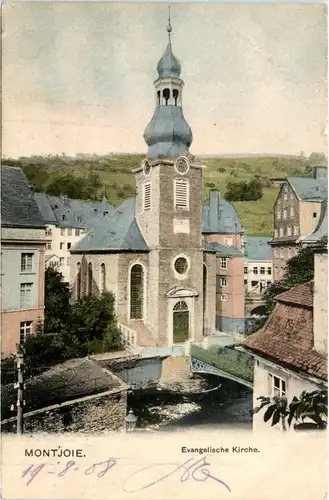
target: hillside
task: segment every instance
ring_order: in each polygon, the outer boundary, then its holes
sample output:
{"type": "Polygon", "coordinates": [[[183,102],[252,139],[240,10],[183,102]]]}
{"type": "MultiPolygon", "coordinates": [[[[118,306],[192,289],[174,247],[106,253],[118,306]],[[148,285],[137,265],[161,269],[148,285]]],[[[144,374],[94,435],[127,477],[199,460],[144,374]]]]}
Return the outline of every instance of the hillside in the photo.
{"type": "MultiPolygon", "coordinates": [[[[111,204],[117,206],[125,199],[135,195],[134,177],[131,172],[132,168],[138,165],[143,155],[121,155],[93,156],[77,155],[74,159],[64,155],[52,157],[34,157],[2,160],[3,164],[22,167],[35,190],[47,192],[56,195],[62,193],[72,197],[95,198],[101,198],[105,194],[111,204]]],[[[261,235],[270,236],[272,231],[272,209],[279,189],[270,186],[270,177],[305,176],[306,163],[304,159],[293,157],[274,157],[220,158],[201,158],[206,166],[204,173],[204,199],[208,196],[210,189],[218,189],[224,197],[228,182],[249,181],[257,176],[261,179],[264,189],[262,198],[256,201],[232,202],[240,217],[246,233],[250,235],[261,235]]]]}

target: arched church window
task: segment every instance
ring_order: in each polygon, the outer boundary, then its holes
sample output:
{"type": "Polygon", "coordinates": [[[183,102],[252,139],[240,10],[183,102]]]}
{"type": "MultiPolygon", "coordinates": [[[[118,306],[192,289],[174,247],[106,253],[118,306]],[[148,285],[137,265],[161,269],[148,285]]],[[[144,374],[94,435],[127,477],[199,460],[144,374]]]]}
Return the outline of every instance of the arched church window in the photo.
{"type": "Polygon", "coordinates": [[[92,265],[90,262],[88,265],[88,295],[92,295],[92,286],[93,276],[92,265]]]}
{"type": "Polygon", "coordinates": [[[157,91],[158,103],[159,106],[161,103],[161,92],[159,91],[157,91]]]}
{"type": "Polygon", "coordinates": [[[168,102],[170,98],[170,89],[166,88],[163,91],[163,97],[165,101],[165,105],[168,105],[168,102]]]}
{"type": "Polygon", "coordinates": [[[104,263],[102,263],[100,267],[100,289],[101,293],[105,292],[106,290],[106,268],[104,263]]]}
{"type": "Polygon", "coordinates": [[[189,337],[189,330],[190,328],[189,323],[190,323],[188,306],[185,301],[180,301],[175,304],[173,311],[173,340],[174,344],[179,343],[185,342],[189,337]]]}
{"type": "Polygon", "coordinates": [[[130,319],[143,319],[144,297],[144,272],[143,268],[140,264],[136,264],[131,268],[130,275],[130,319]]]}
{"type": "Polygon", "coordinates": [[[187,303],[184,301],[180,301],[176,303],[173,309],[175,311],[187,311],[188,309],[187,303]]]}
{"type": "Polygon", "coordinates": [[[175,104],[176,107],[177,105],[179,93],[177,89],[174,89],[173,92],[173,96],[175,104]]]}
{"type": "Polygon", "coordinates": [[[79,261],[77,264],[77,270],[76,287],[76,291],[77,299],[79,300],[81,297],[81,264],[79,261]]]}

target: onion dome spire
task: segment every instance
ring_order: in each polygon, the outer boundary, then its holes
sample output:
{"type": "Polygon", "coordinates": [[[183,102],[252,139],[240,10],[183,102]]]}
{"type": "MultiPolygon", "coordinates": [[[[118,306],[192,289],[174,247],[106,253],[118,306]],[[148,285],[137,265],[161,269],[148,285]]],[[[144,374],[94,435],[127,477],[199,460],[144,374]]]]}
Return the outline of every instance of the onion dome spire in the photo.
{"type": "Polygon", "coordinates": [[[170,6],[169,8],[169,12],[167,29],[168,35],[168,44],[164,54],[158,63],[157,68],[158,73],[159,77],[179,77],[181,73],[181,66],[179,61],[174,55],[172,51],[171,40],[171,34],[172,30],[170,14],[170,6]]]}

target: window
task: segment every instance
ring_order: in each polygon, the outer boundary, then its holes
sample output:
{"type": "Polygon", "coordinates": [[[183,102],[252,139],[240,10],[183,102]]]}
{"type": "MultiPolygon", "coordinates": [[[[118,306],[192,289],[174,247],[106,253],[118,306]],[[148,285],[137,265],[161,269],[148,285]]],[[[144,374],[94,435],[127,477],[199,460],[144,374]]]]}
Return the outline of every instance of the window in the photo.
{"type": "Polygon", "coordinates": [[[265,267],[260,267],[260,274],[263,275],[265,274],[265,267]]]}
{"type": "Polygon", "coordinates": [[[65,242],[60,242],[60,249],[63,250],[65,245],[65,242]]]}
{"type": "Polygon", "coordinates": [[[316,218],[317,216],[317,212],[313,212],[313,218],[316,218]]]}
{"type": "Polygon", "coordinates": [[[189,208],[189,202],[188,204],[189,198],[189,185],[187,180],[185,179],[175,179],[174,184],[174,197],[175,209],[178,210],[188,210],[189,208]]]}
{"type": "Polygon", "coordinates": [[[23,307],[31,304],[32,294],[32,289],[33,283],[21,283],[20,286],[20,306],[23,307]]]}
{"type": "Polygon", "coordinates": [[[244,274],[248,274],[248,268],[246,265],[244,268],[244,274]]]}
{"type": "Polygon", "coordinates": [[[176,259],[174,263],[174,268],[177,273],[181,275],[185,274],[187,272],[188,268],[188,263],[186,258],[184,257],[180,257],[176,259]]]}
{"type": "Polygon", "coordinates": [[[106,268],[104,263],[102,263],[100,267],[100,290],[101,292],[105,292],[106,290],[106,268]]]}
{"type": "Polygon", "coordinates": [[[62,221],[65,221],[66,220],[66,216],[64,213],[62,216],[62,221]]]}
{"type": "Polygon", "coordinates": [[[221,294],[221,301],[227,301],[228,299],[228,298],[227,294],[221,294]]]}
{"type": "Polygon", "coordinates": [[[71,242],[67,242],[67,249],[69,250],[71,247],[71,242]]]}
{"type": "Polygon", "coordinates": [[[232,237],[226,237],[224,240],[224,244],[229,246],[233,246],[233,241],[232,237]]]}
{"type": "Polygon", "coordinates": [[[258,267],[254,266],[256,267],[253,267],[253,274],[257,275],[258,273],[258,267]]]}
{"type": "Polygon", "coordinates": [[[287,208],[284,208],[283,211],[283,219],[287,219],[287,216],[288,212],[287,208]]]}
{"type": "Polygon", "coordinates": [[[274,248],[274,257],[279,257],[279,249],[278,248],[274,248]]]}
{"type": "Polygon", "coordinates": [[[52,236],[52,229],[51,228],[47,228],[45,232],[45,235],[48,236],[52,236]]]}
{"type": "Polygon", "coordinates": [[[220,278],[220,286],[223,287],[227,287],[227,280],[224,276],[224,278],[220,278]]]}
{"type": "Polygon", "coordinates": [[[294,207],[291,206],[290,209],[290,217],[292,217],[293,218],[295,214],[294,213],[294,207]]]}
{"type": "Polygon", "coordinates": [[[21,271],[24,272],[30,272],[32,271],[33,263],[33,253],[22,253],[21,256],[21,271]]]}
{"type": "Polygon", "coordinates": [[[259,281],[252,280],[251,282],[251,286],[254,287],[255,287],[259,285],[259,281]]]}
{"type": "Polygon", "coordinates": [[[289,259],[293,256],[292,249],[290,246],[288,249],[288,259],[289,259]]]}
{"type": "Polygon", "coordinates": [[[284,228],[281,227],[279,230],[279,236],[282,237],[284,236],[284,228]]]}
{"type": "Polygon", "coordinates": [[[79,236],[80,234],[80,230],[79,229],[75,229],[75,236],[79,236]]]}
{"type": "Polygon", "coordinates": [[[59,265],[61,266],[65,266],[64,265],[65,262],[64,257],[60,257],[59,261],[59,265]]]}
{"type": "Polygon", "coordinates": [[[278,237],[278,231],[276,228],[274,231],[274,237],[278,237]]]}
{"type": "Polygon", "coordinates": [[[267,281],[267,283],[266,281],[267,287],[271,286],[272,282],[271,281],[267,281]]]}
{"type": "Polygon", "coordinates": [[[220,260],[220,268],[223,269],[227,269],[227,258],[223,257],[220,260]]]}
{"type": "Polygon", "coordinates": [[[143,268],[140,264],[136,264],[131,268],[130,275],[130,319],[143,319],[144,297],[144,272],[143,268]]]}
{"type": "Polygon", "coordinates": [[[284,201],[288,200],[288,193],[284,193],[284,198],[283,196],[284,201]]]}
{"type": "Polygon", "coordinates": [[[72,234],[72,229],[70,228],[68,228],[68,236],[71,236],[72,234]]]}
{"type": "Polygon", "coordinates": [[[27,321],[29,322],[21,322],[20,325],[20,344],[24,343],[26,339],[26,337],[32,333],[32,321],[27,321]]]}
{"type": "Polygon", "coordinates": [[[82,222],[82,217],[81,216],[77,216],[76,219],[78,222],[82,222]]]}
{"type": "Polygon", "coordinates": [[[293,200],[294,199],[294,195],[291,191],[290,195],[290,199],[293,200]]]}
{"type": "Polygon", "coordinates": [[[295,236],[299,235],[299,227],[300,226],[296,225],[294,227],[294,235],[297,235],[295,236]]]}
{"type": "Polygon", "coordinates": [[[277,212],[277,220],[281,220],[281,212],[279,209],[277,212]]]}
{"type": "Polygon", "coordinates": [[[279,250],[280,254],[280,258],[283,259],[284,257],[284,248],[280,248],[279,250]]]}
{"type": "Polygon", "coordinates": [[[61,236],[65,236],[65,229],[61,229],[61,236]]]}
{"type": "Polygon", "coordinates": [[[269,374],[269,391],[271,396],[274,397],[282,397],[286,395],[286,381],[278,377],[271,374],[269,374]]]}
{"type": "Polygon", "coordinates": [[[92,295],[93,283],[93,273],[92,264],[91,261],[88,265],[88,283],[87,281],[88,287],[88,295],[90,296],[92,295]]]}
{"type": "Polygon", "coordinates": [[[290,225],[288,225],[287,230],[287,234],[288,236],[292,236],[292,226],[290,225]]]}
{"type": "Polygon", "coordinates": [[[271,275],[272,273],[272,268],[271,267],[267,267],[267,274],[271,275]]]}
{"type": "Polygon", "coordinates": [[[149,182],[145,182],[144,185],[144,198],[143,202],[144,210],[150,210],[151,206],[151,183],[149,182]]]}
{"type": "Polygon", "coordinates": [[[52,248],[52,242],[47,242],[46,244],[46,248],[47,250],[51,250],[52,248]]]}

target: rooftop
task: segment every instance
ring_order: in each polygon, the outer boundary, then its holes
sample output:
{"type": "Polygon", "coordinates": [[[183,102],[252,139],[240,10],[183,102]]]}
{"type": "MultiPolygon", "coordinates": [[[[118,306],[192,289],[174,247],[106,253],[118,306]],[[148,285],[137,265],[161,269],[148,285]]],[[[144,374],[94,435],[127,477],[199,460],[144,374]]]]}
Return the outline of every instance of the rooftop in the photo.
{"type": "Polygon", "coordinates": [[[239,216],[232,205],[219,195],[221,194],[217,191],[210,191],[209,199],[204,202],[203,209],[203,233],[218,234],[233,234],[242,233],[242,228],[239,216]]]}
{"type": "Polygon", "coordinates": [[[271,238],[267,237],[246,236],[244,237],[245,247],[245,256],[247,260],[256,261],[268,260],[272,260],[272,250],[269,244],[271,238]]]}
{"type": "Polygon", "coordinates": [[[320,354],[314,349],[313,324],[313,282],[309,282],[298,286],[278,296],[275,308],[263,328],[249,337],[245,342],[246,348],[255,354],[265,358],[288,369],[326,381],[327,377],[328,366],[327,357],[320,354]]]}
{"type": "Polygon", "coordinates": [[[3,227],[38,228],[43,229],[45,225],[38,207],[34,199],[33,194],[30,188],[26,177],[21,168],[2,165],[1,170],[1,223],[3,227]]]}
{"type": "Polygon", "coordinates": [[[206,252],[214,253],[218,253],[221,257],[242,256],[244,256],[243,255],[242,251],[234,247],[226,245],[224,245],[212,242],[211,243],[203,241],[203,250],[206,252]]]}
{"type": "Polygon", "coordinates": [[[71,252],[124,251],[148,251],[148,247],[141,233],[135,218],[135,208],[136,200],[134,198],[125,200],[111,216],[98,222],[92,228],[71,250],[71,252]]]}
{"type": "Polygon", "coordinates": [[[328,193],[327,184],[323,179],[317,179],[305,177],[287,177],[287,180],[297,195],[300,200],[307,201],[321,201],[327,198],[328,193]]]}
{"type": "MultiPolygon", "coordinates": [[[[87,358],[73,359],[53,367],[38,376],[26,380],[26,389],[24,393],[24,398],[26,402],[24,409],[25,412],[36,410],[57,404],[61,404],[65,402],[118,388],[121,382],[109,372],[105,370],[96,362],[87,358]]],[[[1,396],[1,420],[13,417],[10,408],[12,404],[16,405],[17,397],[17,391],[11,383],[2,387],[1,396]]]]}

